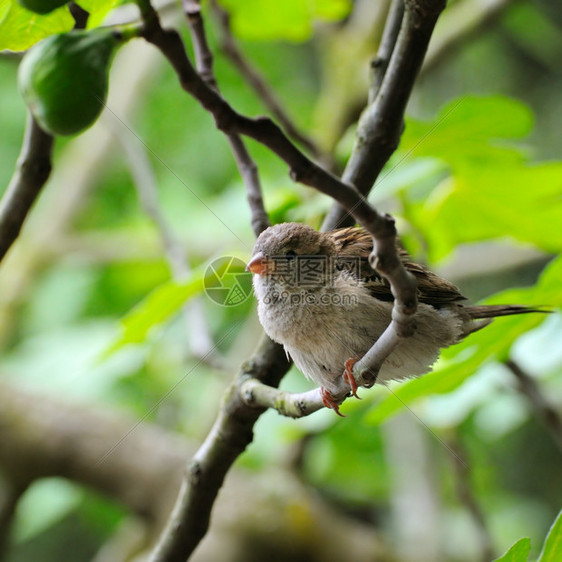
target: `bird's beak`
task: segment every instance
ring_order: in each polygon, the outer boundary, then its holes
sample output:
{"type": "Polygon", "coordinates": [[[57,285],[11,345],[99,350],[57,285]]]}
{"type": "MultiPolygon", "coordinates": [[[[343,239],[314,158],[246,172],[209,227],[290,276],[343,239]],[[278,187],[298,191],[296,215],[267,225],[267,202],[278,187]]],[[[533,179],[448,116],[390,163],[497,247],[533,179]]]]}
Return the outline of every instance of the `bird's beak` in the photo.
{"type": "Polygon", "coordinates": [[[246,271],[250,271],[255,274],[259,275],[263,275],[268,271],[270,262],[266,256],[262,252],[258,252],[256,255],[255,254],[246,266],[246,271]]]}

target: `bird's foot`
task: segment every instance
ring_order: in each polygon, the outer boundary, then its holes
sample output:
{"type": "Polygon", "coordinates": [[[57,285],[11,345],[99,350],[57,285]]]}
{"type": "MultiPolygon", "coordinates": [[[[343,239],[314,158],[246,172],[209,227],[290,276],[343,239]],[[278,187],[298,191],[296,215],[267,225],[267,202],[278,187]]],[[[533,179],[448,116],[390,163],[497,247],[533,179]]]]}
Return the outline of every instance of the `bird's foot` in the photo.
{"type": "Polygon", "coordinates": [[[326,407],[335,411],[337,415],[343,417],[347,417],[341,413],[339,409],[339,405],[335,399],[329,391],[322,386],[320,389],[321,396],[323,403],[326,407]]]}
{"type": "Polygon", "coordinates": [[[345,363],[345,369],[343,374],[343,378],[346,383],[351,387],[351,391],[352,395],[358,399],[362,399],[357,395],[358,386],[353,375],[353,368],[357,360],[350,357],[345,363]]]}

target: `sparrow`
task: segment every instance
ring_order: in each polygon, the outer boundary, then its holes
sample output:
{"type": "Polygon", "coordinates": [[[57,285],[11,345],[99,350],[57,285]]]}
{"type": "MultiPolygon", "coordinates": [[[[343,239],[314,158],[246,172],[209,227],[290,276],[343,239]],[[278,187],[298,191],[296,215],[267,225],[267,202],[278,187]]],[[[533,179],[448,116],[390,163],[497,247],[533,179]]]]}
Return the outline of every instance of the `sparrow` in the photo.
{"type": "MultiPolygon", "coordinates": [[[[265,229],[257,239],[247,270],[252,271],[254,292],[258,301],[258,314],[260,322],[269,337],[282,345],[302,373],[320,386],[323,404],[340,415],[339,404],[334,397],[351,393],[357,397],[357,386],[352,373],[353,364],[369,350],[390,323],[394,298],[387,280],[370,267],[369,258],[373,248],[373,237],[361,227],[349,227],[321,233],[309,226],[298,223],[281,223],[265,229]]],[[[382,383],[421,375],[430,371],[442,348],[448,347],[489,324],[494,317],[542,311],[514,305],[493,305],[471,306],[464,304],[465,299],[456,286],[432,272],[424,266],[413,262],[407,252],[399,248],[399,256],[405,268],[414,275],[417,282],[418,307],[415,316],[416,330],[414,335],[401,341],[384,362],[377,376],[377,382],[382,383]]]]}

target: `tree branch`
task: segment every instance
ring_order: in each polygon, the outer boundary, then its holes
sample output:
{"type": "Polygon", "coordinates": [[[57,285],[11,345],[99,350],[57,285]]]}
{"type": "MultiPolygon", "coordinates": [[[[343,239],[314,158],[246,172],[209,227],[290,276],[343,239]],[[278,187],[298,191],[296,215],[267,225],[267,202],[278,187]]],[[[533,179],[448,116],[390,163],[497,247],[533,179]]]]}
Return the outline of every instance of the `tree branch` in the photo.
{"type": "Polygon", "coordinates": [[[431,70],[452,53],[469,38],[475,34],[481,33],[483,28],[500,15],[505,9],[514,4],[516,0],[462,0],[451,5],[440,21],[433,40],[428,50],[422,69],[423,74],[431,70]]]}
{"type": "MultiPolygon", "coordinates": [[[[374,101],[367,106],[359,121],[354,148],[342,176],[342,181],[354,185],[365,196],[370,192],[383,167],[398,145],[403,128],[404,114],[417,75],[422,65],[429,42],[438,17],[445,6],[445,0],[405,0],[405,8],[399,33],[389,63],[374,101]]],[[[334,206],[324,221],[323,231],[353,224],[353,220],[338,198],[335,198],[340,205],[334,206]]],[[[394,17],[386,25],[384,35],[390,39],[381,46],[384,50],[380,57],[385,57],[389,50],[397,19],[396,9],[390,13],[394,17]]],[[[356,220],[357,213],[351,213],[356,220]]]]}
{"type": "MultiPolygon", "coordinates": [[[[333,198],[373,235],[375,249],[370,257],[372,266],[389,280],[395,297],[392,322],[368,355],[355,365],[354,373],[360,386],[372,386],[383,360],[401,340],[414,332],[413,318],[417,305],[415,280],[406,271],[398,258],[395,241],[396,231],[392,217],[378,213],[355,187],[355,179],[367,185],[367,174],[378,167],[365,166],[364,159],[373,159],[374,146],[390,147],[385,156],[376,159],[380,168],[396,145],[405,105],[435,22],[444,5],[444,0],[407,0],[405,21],[397,43],[398,57],[395,52],[375,103],[379,109],[367,111],[360,124],[359,134],[346,181],[342,181],[311,161],[288,139],[277,125],[267,118],[252,119],[236,112],[194,69],[187,56],[181,39],[175,31],[162,29],[156,13],[148,0],[141,0],[140,4],[145,26],[142,36],[162,51],[177,73],[181,86],[212,114],[219,129],[228,135],[241,134],[251,137],[269,148],[288,165],[293,180],[315,188],[333,198]],[[415,47],[417,55],[413,62],[405,59],[415,47]],[[383,96],[394,94],[397,99],[389,101],[383,96]],[[389,142],[383,137],[394,132],[389,142]]],[[[211,509],[227,472],[234,461],[251,441],[253,425],[263,411],[262,407],[249,408],[247,404],[267,398],[275,404],[280,396],[257,386],[244,386],[250,376],[265,384],[275,388],[289,367],[281,347],[265,338],[258,351],[228,390],[214,426],[191,463],[170,519],[151,558],[152,562],[185,562],[207,531],[211,509]]],[[[317,400],[303,406],[296,401],[290,414],[317,409],[317,400]]],[[[311,397],[318,399],[314,390],[311,397]]]]}
{"type": "MultiPolygon", "coordinates": [[[[142,207],[157,229],[161,244],[173,278],[180,281],[185,280],[191,272],[186,249],[168,224],[159,204],[157,184],[152,167],[143,146],[130,136],[130,131],[119,122],[112,121],[114,133],[124,151],[139,199],[142,207]]],[[[196,298],[189,301],[183,308],[185,323],[189,338],[189,350],[193,356],[203,360],[208,364],[218,367],[225,368],[211,337],[200,298],[196,298]]]]}
{"type": "MultiPolygon", "coordinates": [[[[257,165],[250,155],[243,141],[237,133],[228,133],[227,138],[237,166],[246,188],[248,202],[251,212],[251,218],[252,227],[256,237],[271,224],[264,205],[260,180],[257,165]]],[[[213,63],[213,55],[208,45],[199,0],[182,0],[182,5],[187,16],[194,48],[197,69],[202,80],[213,90],[219,93],[219,89],[214,72],[213,63]]]]}
{"type": "Polygon", "coordinates": [[[243,366],[240,374],[226,392],[216,421],[207,437],[189,464],[186,475],[172,514],[150,559],[151,562],[185,562],[207,532],[211,510],[228,471],[236,459],[253,440],[253,426],[264,410],[263,408],[249,408],[241,398],[240,386],[248,377],[252,377],[269,386],[276,387],[290,366],[281,347],[264,336],[257,351],[247,364],[243,366]]]}
{"type": "Polygon", "coordinates": [[[370,84],[368,103],[370,104],[374,102],[382,84],[385,75],[395,46],[402,22],[404,11],[404,0],[393,0],[390,7],[383,33],[377,54],[371,63],[372,73],[371,86],[370,84]]]}
{"type": "Polygon", "coordinates": [[[454,453],[451,457],[456,478],[455,484],[457,495],[472,519],[480,540],[480,545],[482,553],[481,560],[485,562],[496,558],[496,554],[494,550],[492,537],[480,505],[473,492],[469,464],[467,460],[467,453],[458,438],[453,441],[449,441],[449,445],[454,453]]]}
{"type": "Polygon", "coordinates": [[[263,76],[249,63],[240,50],[232,33],[230,25],[230,14],[220,6],[216,0],[211,0],[210,5],[215,14],[221,30],[221,48],[224,53],[238,70],[244,79],[248,83],[288,134],[292,138],[308,150],[314,157],[322,159],[326,158],[312,139],[300,130],[286,112],[263,76]]]}
{"type": "Polygon", "coordinates": [[[0,385],[0,465],[10,481],[25,485],[39,478],[55,475],[89,486],[120,502],[136,514],[152,522],[162,522],[166,516],[177,490],[184,458],[192,449],[184,438],[145,423],[135,423],[132,419],[85,405],[73,405],[19,388],[3,381],[0,385]]]}
{"type": "Polygon", "coordinates": [[[316,388],[310,391],[302,393],[288,393],[266,385],[250,377],[246,376],[241,379],[239,388],[241,396],[244,401],[248,406],[262,408],[272,408],[278,411],[282,415],[293,418],[298,418],[307,416],[325,407],[320,392],[320,388],[316,388]]]}
{"type": "Polygon", "coordinates": [[[44,132],[39,126],[32,115],[28,112],[23,144],[14,173],[0,203],[0,262],[19,235],[23,224],[32,206],[51,173],[52,165],[51,161],[54,137],[44,132]]]}

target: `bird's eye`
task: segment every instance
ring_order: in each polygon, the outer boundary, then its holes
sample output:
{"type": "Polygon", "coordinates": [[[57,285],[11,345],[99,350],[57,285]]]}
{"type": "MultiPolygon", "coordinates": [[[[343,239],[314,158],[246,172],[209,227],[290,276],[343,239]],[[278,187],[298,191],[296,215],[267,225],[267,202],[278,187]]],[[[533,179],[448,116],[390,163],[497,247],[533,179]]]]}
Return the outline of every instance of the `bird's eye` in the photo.
{"type": "Polygon", "coordinates": [[[292,259],[297,255],[295,251],[294,250],[290,250],[286,252],[286,256],[287,258],[292,259]]]}

